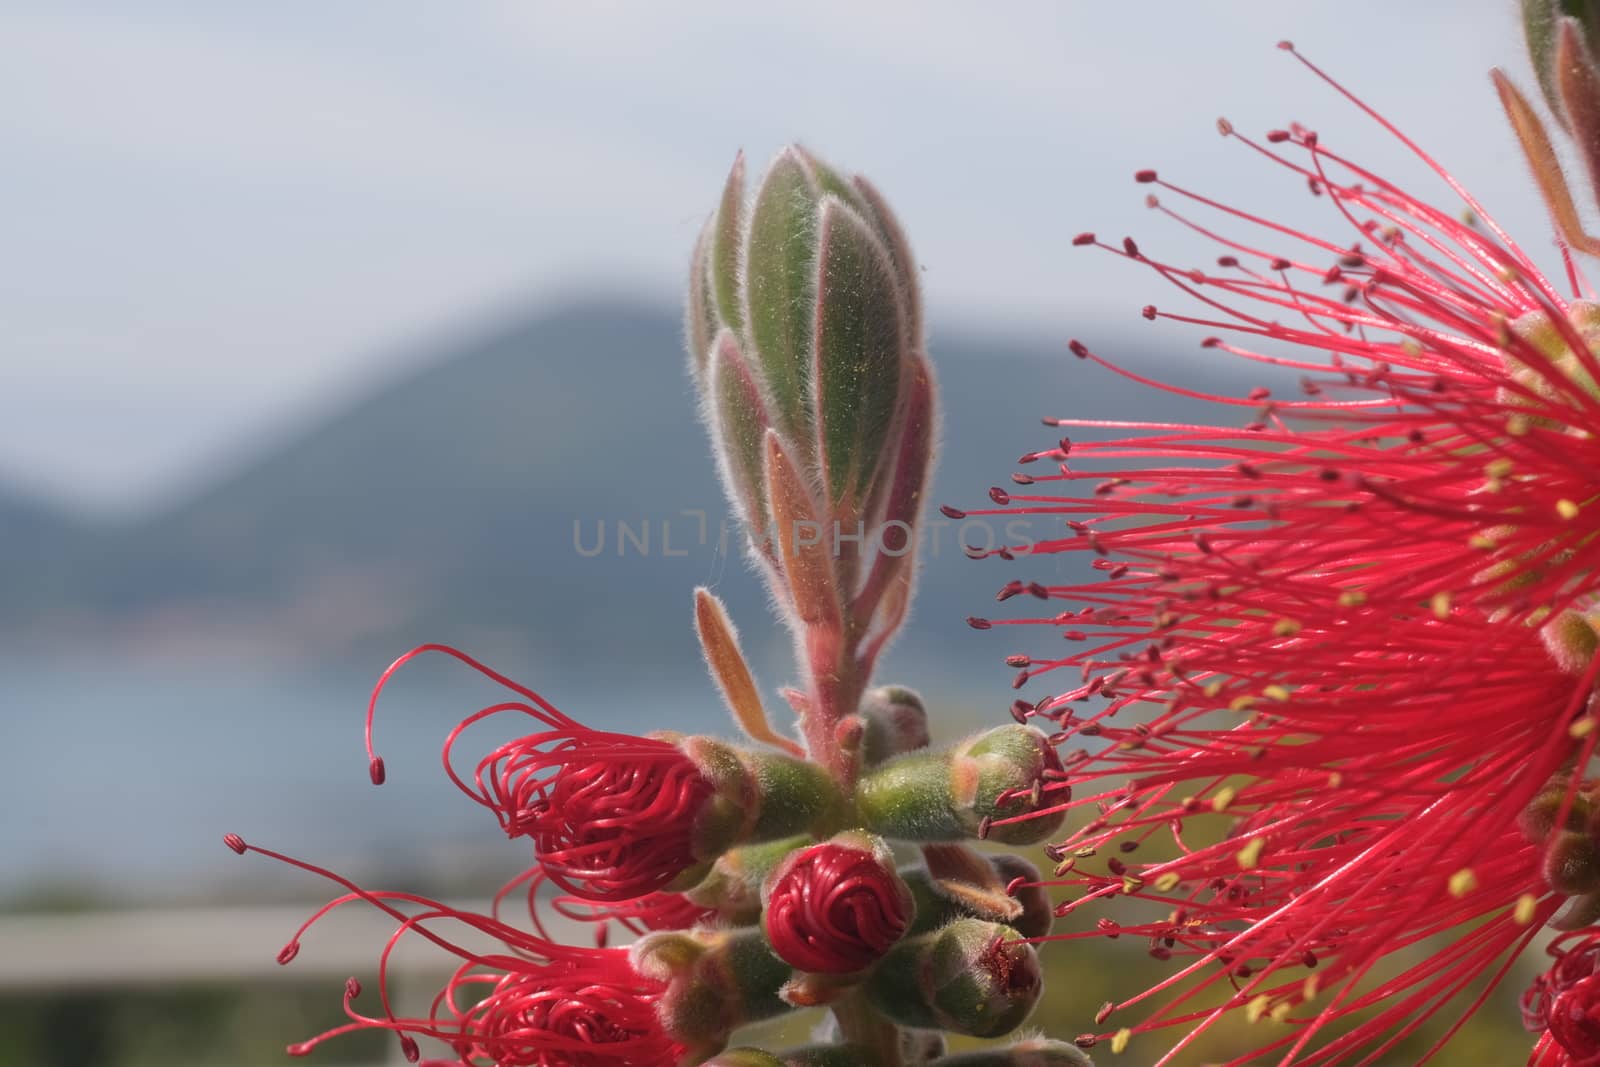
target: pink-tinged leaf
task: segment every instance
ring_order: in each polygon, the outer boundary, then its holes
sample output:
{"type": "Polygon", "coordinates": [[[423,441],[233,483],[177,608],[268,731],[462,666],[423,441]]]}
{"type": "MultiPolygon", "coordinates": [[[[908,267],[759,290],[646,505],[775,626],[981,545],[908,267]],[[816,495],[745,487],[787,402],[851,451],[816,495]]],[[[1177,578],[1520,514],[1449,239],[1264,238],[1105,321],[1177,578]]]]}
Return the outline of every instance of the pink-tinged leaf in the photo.
{"type": "Polygon", "coordinates": [[[868,206],[858,190],[850,179],[840,173],[802,146],[795,145],[791,148],[807,162],[821,193],[836,196],[864,215],[869,211],[868,206]]]}
{"type": "Polygon", "coordinates": [[[741,150],[737,155],[726,182],[714,225],[710,262],[713,290],[721,322],[738,332],[742,329],[744,316],[740,291],[741,247],[743,232],[745,159],[741,150]]]}
{"type": "Polygon", "coordinates": [[[906,343],[911,351],[920,351],[922,347],[922,312],[917,264],[904,231],[881,193],[865,178],[856,175],[852,182],[868,209],[864,213],[882,238],[891,256],[901,288],[901,296],[905,319],[906,343]]]}
{"type": "Polygon", "coordinates": [[[802,622],[816,629],[840,631],[842,627],[842,611],[831,555],[831,531],[826,528],[811,493],[776,432],[768,431],[766,438],[766,482],[769,492],[769,508],[783,573],[795,613],[802,622]]]}
{"type": "Polygon", "coordinates": [[[698,385],[704,386],[712,344],[718,330],[714,295],[711,289],[709,258],[714,222],[713,218],[707,222],[696,242],[690,263],[684,329],[691,367],[698,385]]]}
{"type": "Polygon", "coordinates": [[[769,723],[750,669],[740,647],[737,632],[727,614],[724,603],[704,587],[695,589],[695,617],[696,629],[708,667],[731,712],[743,730],[752,739],[772,745],[798,758],[804,758],[804,751],[797,743],[776,733],[769,723]]]}
{"type": "Polygon", "coordinates": [[[1503,72],[1497,69],[1490,72],[1504,109],[1526,158],[1541,194],[1563,238],[1574,247],[1593,253],[1600,253],[1600,243],[1586,236],[1555,151],[1541,120],[1527,100],[1503,72]]]}
{"type": "Polygon", "coordinates": [[[724,488],[746,526],[760,544],[767,521],[765,490],[765,436],[770,427],[770,417],[761,385],[732,332],[725,329],[718,335],[713,348],[707,392],[714,451],[724,488]]]}
{"type": "Polygon", "coordinates": [[[882,513],[875,518],[877,532],[872,542],[876,549],[868,575],[855,601],[856,621],[863,625],[873,616],[886,590],[899,584],[905,601],[895,613],[904,619],[914,587],[915,563],[914,542],[928,480],[933,464],[937,431],[937,392],[931,365],[923,355],[917,353],[908,361],[906,391],[892,457],[891,473],[881,480],[883,501],[882,513]]]}
{"type": "Polygon", "coordinates": [[[904,321],[899,288],[888,250],[859,213],[834,196],[823,199],[820,225],[813,382],[818,454],[829,502],[847,517],[860,517],[881,462],[885,442],[898,417],[903,367],[906,361],[904,321]]]}
{"type": "Polygon", "coordinates": [[[1596,200],[1600,203],[1600,76],[1595,69],[1594,58],[1585,42],[1578,21],[1564,17],[1559,23],[1556,63],[1558,89],[1571,134],[1587,169],[1596,200]]]}

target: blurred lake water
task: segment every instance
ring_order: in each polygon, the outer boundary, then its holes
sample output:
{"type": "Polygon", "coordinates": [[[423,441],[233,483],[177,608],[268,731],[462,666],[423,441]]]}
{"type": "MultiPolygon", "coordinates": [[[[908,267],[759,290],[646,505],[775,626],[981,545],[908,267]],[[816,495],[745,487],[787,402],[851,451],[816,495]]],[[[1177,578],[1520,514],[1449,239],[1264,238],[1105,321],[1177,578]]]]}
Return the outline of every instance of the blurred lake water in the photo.
{"type": "MultiPolygon", "coordinates": [[[[220,843],[225,832],[324,864],[408,871],[433,856],[492,849],[514,865],[522,850],[505,842],[491,814],[461,795],[443,774],[438,751],[446,734],[464,715],[499,698],[499,691],[452,662],[424,658],[396,676],[379,707],[375,738],[388,766],[388,782],[379,789],[369,783],[361,733],[366,699],[383,663],[368,672],[279,673],[225,664],[166,665],[117,659],[0,660],[0,750],[6,754],[0,798],[7,815],[0,823],[0,898],[70,890],[117,902],[196,898],[258,884],[304,887],[307,896],[321,893],[308,876],[255,858],[240,860],[220,843]]],[[[652,729],[726,730],[727,718],[708,694],[647,691],[608,686],[604,693],[547,692],[543,695],[589,725],[641,731],[652,729]]],[[[476,755],[527,728],[518,715],[477,729],[457,750],[468,773],[476,755]]]]}

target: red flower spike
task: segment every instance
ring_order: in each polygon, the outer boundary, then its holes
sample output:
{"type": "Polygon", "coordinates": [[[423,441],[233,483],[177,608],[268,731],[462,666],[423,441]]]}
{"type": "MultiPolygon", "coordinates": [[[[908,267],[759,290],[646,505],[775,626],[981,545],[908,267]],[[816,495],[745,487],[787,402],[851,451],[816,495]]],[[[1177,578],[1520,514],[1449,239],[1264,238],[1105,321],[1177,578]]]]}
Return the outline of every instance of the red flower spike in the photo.
{"type": "Polygon", "coordinates": [[[289,1047],[290,1055],[305,1056],[331,1038],[357,1031],[378,1029],[396,1032],[407,1061],[419,1061],[418,1036],[448,1044],[456,1058],[426,1061],[435,1065],[488,1062],[500,1067],[659,1067],[677,1062],[688,1050],[663,1030],[655,1008],[666,991],[666,984],[638,975],[628,963],[628,950],[568,947],[485,916],[410,893],[368,891],[330,871],[270,850],[246,845],[250,850],[325,877],[349,890],[314,913],[289,944],[296,944],[319,919],[343,904],[362,900],[395,918],[398,926],[379,956],[378,989],[383,1014],[367,1017],[352,1005],[362,988],[355,978],[345,981],[343,1003],[351,1022],[289,1047]],[[461,961],[424,1017],[396,1017],[391,1009],[388,964],[395,946],[409,934],[428,940],[461,961]],[[500,948],[481,952],[465,947],[442,932],[452,926],[499,943],[500,948]]]}
{"type": "Polygon", "coordinates": [[[823,974],[852,974],[876,963],[908,930],[915,910],[911,892],[895,872],[894,859],[883,841],[860,834],[847,834],[791,854],[773,871],[764,890],[765,904],[762,920],[771,947],[780,959],[803,972],[823,974]]]}
{"type": "MultiPolygon", "coordinates": [[[[1244,428],[1056,418],[1053,424],[1131,432],[1118,440],[1074,440],[1070,464],[1036,479],[999,514],[1064,517],[1071,534],[1028,551],[1089,553],[1103,580],[1046,590],[1083,608],[983,624],[1067,627],[1068,650],[1028,656],[1027,678],[1068,671],[1074,687],[1035,708],[1087,747],[1063,760],[1075,807],[1092,806],[1092,820],[1057,849],[1063,855],[1173,834],[1178,857],[1062,881],[1080,892],[1061,912],[1116,895],[1140,896],[1172,910],[1168,919],[1109,928],[1150,939],[1152,955],[1188,961],[1175,976],[1116,1009],[1172,998],[1115,1039],[1171,1024],[1188,1029],[1157,1061],[1167,1065],[1229,1010],[1300,1022],[1286,1036],[1230,1063],[1327,1064],[1374,1061],[1451,999],[1496,980],[1563,903],[1544,878],[1546,844],[1523,837],[1521,814],[1593,751],[1595,659],[1550,656],[1539,628],[1600,599],[1600,512],[1592,473],[1600,467],[1600,437],[1579,429],[1600,423],[1595,306],[1568,299],[1469,197],[1481,226],[1466,223],[1338,155],[1301,126],[1253,142],[1226,125],[1222,131],[1306,181],[1355,233],[1333,238],[1298,232],[1150,176],[1165,191],[1159,210],[1225,247],[1231,268],[1216,276],[1164,263],[1151,244],[1098,247],[1148,267],[1210,310],[1195,317],[1157,309],[1156,317],[1202,325],[1212,348],[1306,374],[1303,396],[1226,398],[1159,386],[1074,345],[1080,357],[1144,383],[1233,408],[1251,420],[1244,428]],[[1363,982],[1390,955],[1449,931],[1452,942],[1376,983],[1363,982]],[[1167,206],[1183,199],[1255,234],[1228,235],[1167,206]],[[1184,829],[1201,819],[1226,820],[1227,836],[1213,845],[1185,844],[1184,829]],[[1320,291],[1332,263],[1345,292],[1320,291]],[[1229,994],[1221,1007],[1206,1007],[1207,990],[1229,994]],[[1328,1024],[1359,1015],[1336,1039],[1328,1024]]],[[[1418,152],[1458,195],[1466,196],[1441,168],[1418,152]]]]}
{"type": "Polygon", "coordinates": [[[449,646],[423,645],[399,658],[380,678],[369,703],[367,723],[368,753],[374,767],[382,764],[371,748],[373,714],[381,691],[398,668],[426,651],[446,653],[516,694],[521,699],[494,704],[468,716],[450,734],[444,746],[444,765],[453,782],[470,797],[492,811],[509,837],[529,837],[548,878],[567,892],[592,901],[622,901],[660,890],[697,863],[693,837],[697,816],[714,791],[689,757],[669,741],[590,729],[562,714],[537,694],[449,646]],[[526,715],[544,728],[500,746],[479,760],[470,785],[457,774],[450,755],[465,729],[487,718],[506,714],[526,715]]]}

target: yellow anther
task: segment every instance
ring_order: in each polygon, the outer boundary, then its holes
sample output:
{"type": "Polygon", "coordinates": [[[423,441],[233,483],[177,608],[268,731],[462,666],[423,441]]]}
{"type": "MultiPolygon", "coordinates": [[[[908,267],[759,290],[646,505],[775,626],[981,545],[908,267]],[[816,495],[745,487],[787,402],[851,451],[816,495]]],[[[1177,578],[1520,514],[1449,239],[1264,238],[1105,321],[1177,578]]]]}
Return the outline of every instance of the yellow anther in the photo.
{"type": "Polygon", "coordinates": [[[1239,712],[1248,710],[1255,703],[1255,698],[1249,694],[1245,694],[1235,698],[1229,703],[1229,710],[1239,712]]]}
{"type": "Polygon", "coordinates": [[[1221,691],[1223,687],[1223,682],[1219,680],[1215,680],[1206,684],[1203,688],[1202,693],[1209,699],[1214,699],[1221,691]]]}
{"type": "Polygon", "coordinates": [[[1516,437],[1525,436],[1531,428],[1530,420],[1526,416],[1519,414],[1511,414],[1506,421],[1506,432],[1511,436],[1516,437]]]}
{"type": "Polygon", "coordinates": [[[1556,508],[1557,512],[1563,519],[1570,520],[1576,518],[1580,511],[1580,506],[1574,502],[1568,499],[1562,499],[1557,501],[1556,508]]]}
{"type": "Polygon", "coordinates": [[[1343,607],[1354,607],[1359,606],[1365,603],[1367,599],[1366,595],[1363,591],[1356,589],[1350,589],[1341,593],[1339,599],[1339,604],[1343,607]]]}
{"type": "Polygon", "coordinates": [[[1449,876],[1448,887],[1451,896],[1459,899],[1474,891],[1479,885],[1474,871],[1470,868],[1464,868],[1449,876]]]}
{"type": "Polygon", "coordinates": [[[1282,1022],[1287,1019],[1292,1009],[1291,1004],[1287,1001],[1283,1001],[1273,1006],[1269,1014],[1272,1019],[1277,1022],[1282,1022]]]}
{"type": "Polygon", "coordinates": [[[1573,721],[1568,728],[1568,732],[1571,737],[1578,739],[1585,737],[1594,731],[1597,722],[1593,717],[1585,715],[1573,721]]]}
{"type": "Polygon", "coordinates": [[[1124,1028],[1116,1032],[1111,1041],[1110,1045],[1111,1051],[1115,1054],[1121,1054],[1127,1047],[1132,1035],[1131,1029],[1124,1028]]]}
{"type": "Polygon", "coordinates": [[[1328,776],[1328,788],[1332,789],[1336,789],[1342,786],[1343,779],[1341,773],[1337,771],[1331,771],[1328,776]]]}
{"type": "Polygon", "coordinates": [[[1155,889],[1161,892],[1168,892],[1174,889],[1181,883],[1182,879],[1177,873],[1168,871],[1157,877],[1153,884],[1155,889]]]}
{"type": "Polygon", "coordinates": [[[1302,624],[1295,620],[1281,617],[1274,625],[1273,632],[1276,637],[1288,637],[1299,633],[1302,628],[1302,624]]]}
{"type": "Polygon", "coordinates": [[[1263,838],[1255,838],[1246,843],[1236,854],[1237,863],[1242,870],[1251,870],[1257,868],[1265,843],[1263,838]]]}
{"type": "Polygon", "coordinates": [[[1263,690],[1263,694],[1274,701],[1285,702],[1290,699],[1290,692],[1286,687],[1276,684],[1267,685],[1263,690]]]}
{"type": "Polygon", "coordinates": [[[1236,789],[1230,786],[1224,786],[1213,796],[1211,805],[1213,810],[1218,813],[1225,812],[1237,795],[1236,789]]]}
{"type": "Polygon", "coordinates": [[[1502,457],[1494,460],[1485,465],[1485,474],[1492,479],[1502,479],[1515,468],[1510,458],[1502,457]]]}
{"type": "Polygon", "coordinates": [[[1520,926],[1527,926],[1531,924],[1536,916],[1537,899],[1533,894],[1523,893],[1516,901],[1513,913],[1513,921],[1520,926]]]}
{"type": "Polygon", "coordinates": [[[1442,591],[1435,594],[1431,600],[1431,609],[1436,618],[1444,620],[1449,617],[1452,601],[1450,593],[1442,591]]]}
{"type": "Polygon", "coordinates": [[[1144,883],[1143,879],[1131,874],[1123,875],[1122,886],[1122,891],[1126,894],[1131,895],[1138,892],[1144,887],[1144,883]]]}
{"type": "Polygon", "coordinates": [[[1471,536],[1468,540],[1469,547],[1479,550],[1493,550],[1496,546],[1496,540],[1489,535],[1480,533],[1471,536]]]}
{"type": "Polygon", "coordinates": [[[1270,1007],[1271,999],[1268,995],[1263,993],[1258,995],[1248,1002],[1245,1012],[1247,1020],[1251,1023],[1255,1023],[1260,1020],[1270,1007]]]}
{"type": "Polygon", "coordinates": [[[1303,982],[1302,991],[1302,1001],[1309,1002],[1314,1000],[1320,991],[1320,975],[1313,974],[1308,976],[1303,982]]]}

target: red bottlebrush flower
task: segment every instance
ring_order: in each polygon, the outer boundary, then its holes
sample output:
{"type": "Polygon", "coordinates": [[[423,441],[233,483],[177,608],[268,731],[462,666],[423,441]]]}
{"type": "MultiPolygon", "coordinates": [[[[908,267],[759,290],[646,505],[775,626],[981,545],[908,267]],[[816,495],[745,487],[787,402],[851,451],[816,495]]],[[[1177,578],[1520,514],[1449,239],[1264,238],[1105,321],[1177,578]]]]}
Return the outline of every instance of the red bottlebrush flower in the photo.
{"type": "Polygon", "coordinates": [[[528,837],[549,880],[586,901],[624,901],[662,889],[699,862],[695,848],[696,817],[715,791],[690,757],[671,741],[590,729],[562,714],[537,694],[451,647],[426,644],[400,657],[382,676],[368,705],[367,742],[375,782],[383,779],[383,763],[372,751],[372,719],[378,697],[396,670],[423,652],[438,651],[453,657],[517,694],[522,699],[495,704],[469,715],[450,733],[444,748],[444,767],[458,788],[494,813],[509,837],[528,837]],[[545,728],[500,746],[479,760],[470,785],[457,774],[451,762],[452,749],[467,727],[502,714],[524,714],[545,728]]]}
{"type": "Polygon", "coordinates": [[[1567,935],[1553,943],[1549,950],[1555,961],[1547,971],[1536,979],[1523,998],[1524,1023],[1530,1032],[1541,1034],[1528,1067],[1600,1067],[1600,935],[1591,930],[1567,935]]]}
{"type": "MultiPolygon", "coordinates": [[[[1270,1053],[1282,1064],[1372,1063],[1451,999],[1468,994],[1474,1007],[1575,887],[1556,875],[1556,838],[1524,833],[1525,815],[1593,751],[1594,631],[1584,616],[1600,591],[1600,442],[1584,428],[1600,421],[1600,307],[1565,297],[1445,173],[1418,151],[1483,223],[1464,222],[1346,159],[1298,124],[1255,142],[1221,121],[1219,128],[1307,183],[1353,231],[1335,238],[1294,231],[1141,172],[1138,178],[1258,233],[1235,237],[1150,202],[1223,247],[1217,271],[1181,269],[1128,242],[1079,239],[1150,268],[1212,310],[1207,316],[1146,312],[1223,331],[1205,346],[1305,374],[1301,397],[1202,398],[1250,413],[1243,427],[1052,419],[1087,429],[1132,431],[1117,440],[1071,441],[1026,458],[1056,460],[1058,473],[1026,477],[987,514],[1064,516],[1072,535],[996,553],[1088,552],[1105,580],[1029,590],[1078,605],[1048,617],[977,622],[1058,627],[1074,647],[1063,655],[1013,657],[1024,681],[1070,672],[1069,691],[1017,709],[1059,722],[1058,743],[1085,742],[1064,761],[1077,797],[1056,806],[1096,806],[1095,818],[1055,850],[1062,877],[1101,844],[1133,851],[1171,827],[1179,854],[1062,882],[1088,891],[1061,913],[1121,894],[1159,902],[1170,914],[1151,923],[1102,920],[1100,933],[1147,935],[1155,956],[1191,958],[1178,975],[1114,1009],[1170,996],[1167,1004],[1114,1038],[1179,1023],[1191,1029],[1157,1061],[1165,1065],[1230,1009],[1299,1024],[1236,1064],[1270,1053]],[[1421,961],[1381,966],[1392,955],[1442,933],[1452,939],[1421,961]],[[1208,816],[1227,836],[1202,838],[1208,816]]],[[[1556,826],[1580,799],[1561,787],[1556,826]]],[[[1076,341],[1077,356],[1103,363],[1076,341]]]]}
{"type": "Polygon", "coordinates": [[[915,908],[910,891],[896,873],[892,855],[881,841],[856,834],[799,850],[788,857],[772,872],[764,892],[763,925],[773,950],[784,961],[800,971],[823,974],[848,974],[862,971],[878,961],[908,930],[915,908]]]}
{"type": "Polygon", "coordinates": [[[363,988],[354,978],[345,985],[345,1010],[351,1022],[288,1048],[290,1055],[306,1055],[327,1040],[351,1032],[378,1029],[396,1032],[408,1061],[419,1060],[418,1037],[432,1038],[449,1045],[455,1056],[450,1060],[427,1060],[425,1065],[493,1063],[497,1067],[667,1067],[680,1061],[689,1049],[666,1033],[656,1010],[667,984],[635,972],[626,949],[582,948],[560,945],[487,916],[460,909],[415,894],[367,891],[331,871],[228,836],[229,847],[239,852],[252,851],[328,878],[349,890],[317,911],[297,932],[279,958],[283,963],[293,958],[305,933],[326,914],[348,902],[363,901],[394,917],[399,925],[379,957],[378,984],[382,1015],[364,1015],[353,1007],[363,988]],[[460,959],[460,965],[435,997],[427,1016],[396,1016],[390,1002],[388,963],[394,948],[408,933],[421,937],[460,959]],[[472,950],[441,931],[451,925],[500,946],[490,950],[472,950]]]}

